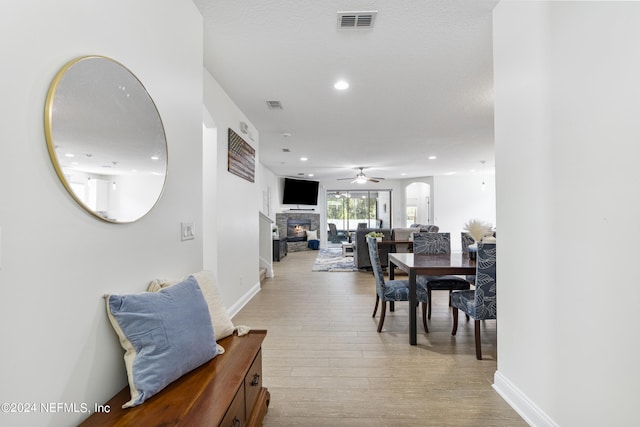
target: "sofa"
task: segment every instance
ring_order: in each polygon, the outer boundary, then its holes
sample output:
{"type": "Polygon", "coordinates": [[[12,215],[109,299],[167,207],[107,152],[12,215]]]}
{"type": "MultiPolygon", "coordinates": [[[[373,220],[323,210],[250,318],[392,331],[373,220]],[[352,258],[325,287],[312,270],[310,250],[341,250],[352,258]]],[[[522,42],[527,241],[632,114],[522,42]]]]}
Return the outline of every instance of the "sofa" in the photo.
{"type": "MultiPolygon", "coordinates": [[[[411,233],[416,232],[439,232],[439,227],[434,225],[414,224],[410,227],[389,229],[373,228],[360,228],[356,230],[353,249],[355,267],[359,269],[365,269],[369,270],[372,268],[365,236],[372,231],[380,232],[384,235],[383,240],[394,240],[405,241],[410,240],[411,233]]],[[[409,252],[408,245],[396,245],[396,247],[387,245],[380,247],[379,255],[382,266],[385,267],[388,265],[388,252],[409,252]]]]}
{"type": "Polygon", "coordinates": [[[422,232],[439,232],[439,227],[435,225],[425,224],[413,224],[409,227],[414,228],[419,228],[421,233],[422,232]]]}

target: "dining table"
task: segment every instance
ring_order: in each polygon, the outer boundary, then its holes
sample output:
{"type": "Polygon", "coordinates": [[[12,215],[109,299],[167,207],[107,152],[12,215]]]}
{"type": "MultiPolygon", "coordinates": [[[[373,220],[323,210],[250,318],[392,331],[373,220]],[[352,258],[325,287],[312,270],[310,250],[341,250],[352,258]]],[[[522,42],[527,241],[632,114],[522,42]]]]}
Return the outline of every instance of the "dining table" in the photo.
{"type": "Polygon", "coordinates": [[[409,280],[409,339],[410,345],[417,345],[416,309],[417,305],[416,284],[416,279],[418,275],[440,276],[447,275],[471,275],[476,274],[476,261],[470,258],[468,253],[456,252],[449,254],[442,254],[434,255],[407,253],[397,253],[393,252],[388,254],[389,268],[389,279],[393,281],[395,267],[408,274],[409,280]]]}

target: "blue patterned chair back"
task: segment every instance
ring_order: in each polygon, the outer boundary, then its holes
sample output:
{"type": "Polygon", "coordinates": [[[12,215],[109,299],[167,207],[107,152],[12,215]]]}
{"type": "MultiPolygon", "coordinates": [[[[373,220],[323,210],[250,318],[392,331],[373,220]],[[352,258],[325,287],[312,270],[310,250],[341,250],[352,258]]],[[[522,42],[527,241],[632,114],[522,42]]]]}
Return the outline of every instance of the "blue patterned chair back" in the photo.
{"type": "Polygon", "coordinates": [[[427,254],[431,255],[436,254],[450,254],[451,250],[450,233],[429,232],[427,233],[414,233],[413,244],[414,248],[413,250],[415,254],[427,254]]]}
{"type": "Polygon", "coordinates": [[[366,237],[369,253],[370,259],[376,283],[376,288],[379,295],[384,295],[384,287],[385,285],[383,271],[378,252],[378,248],[377,241],[375,237],[366,237]]]}
{"type": "Polygon", "coordinates": [[[471,235],[467,232],[461,232],[461,244],[462,252],[467,254],[469,245],[471,245],[475,243],[475,241],[471,235]]]}
{"type": "Polygon", "coordinates": [[[476,319],[496,319],[497,310],[496,299],[496,243],[485,243],[479,242],[476,265],[476,284],[475,293],[476,319]]]}

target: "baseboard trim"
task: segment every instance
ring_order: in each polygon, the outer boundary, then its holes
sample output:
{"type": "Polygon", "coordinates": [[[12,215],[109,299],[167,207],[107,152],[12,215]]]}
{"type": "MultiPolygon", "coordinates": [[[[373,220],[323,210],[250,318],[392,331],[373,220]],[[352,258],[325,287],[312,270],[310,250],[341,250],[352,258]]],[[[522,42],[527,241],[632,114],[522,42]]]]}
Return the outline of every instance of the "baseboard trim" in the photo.
{"type": "Polygon", "coordinates": [[[494,375],[494,381],[493,388],[529,425],[537,427],[558,427],[558,424],[556,423],[533,402],[517,387],[497,370],[494,375]]]}
{"type": "Polygon", "coordinates": [[[260,283],[258,282],[233,305],[227,309],[228,314],[231,319],[257,294],[261,289],[260,283]]]}

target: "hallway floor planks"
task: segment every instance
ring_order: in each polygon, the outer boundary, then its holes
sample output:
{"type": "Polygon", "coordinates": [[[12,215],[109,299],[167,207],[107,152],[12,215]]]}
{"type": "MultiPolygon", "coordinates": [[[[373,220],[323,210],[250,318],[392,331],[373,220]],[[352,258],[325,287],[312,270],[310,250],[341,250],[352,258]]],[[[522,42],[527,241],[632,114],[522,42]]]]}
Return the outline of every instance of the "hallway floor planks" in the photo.
{"type": "Polygon", "coordinates": [[[264,427],[307,426],[526,426],[526,422],[492,389],[493,377],[496,370],[496,321],[484,322],[482,331],[483,361],[475,360],[473,323],[461,320],[456,337],[451,336],[452,321],[446,292],[434,292],[433,312],[427,335],[418,321],[418,346],[410,346],[408,342],[408,312],[406,303],[397,303],[395,312],[387,314],[382,333],[376,333],[377,319],[371,317],[375,300],[375,284],[371,272],[311,272],[317,251],[294,252],[274,265],[275,277],[262,281],[262,289],[233,319],[234,324],[269,330],[263,345],[263,384],[271,391],[271,403],[264,423],[264,427]]]}

